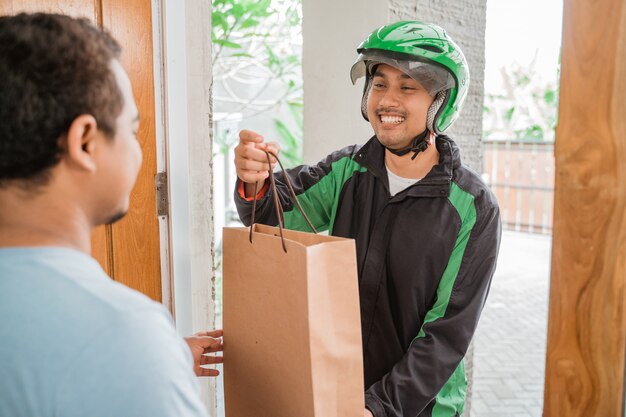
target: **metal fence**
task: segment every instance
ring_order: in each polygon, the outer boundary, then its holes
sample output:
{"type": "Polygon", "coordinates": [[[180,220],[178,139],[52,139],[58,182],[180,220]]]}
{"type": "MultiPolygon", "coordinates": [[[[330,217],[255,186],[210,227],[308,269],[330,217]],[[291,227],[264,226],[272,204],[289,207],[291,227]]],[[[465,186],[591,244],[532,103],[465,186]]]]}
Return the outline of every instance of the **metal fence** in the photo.
{"type": "Polygon", "coordinates": [[[519,231],[547,234],[552,233],[552,223],[554,184],[554,142],[547,142],[508,140],[484,140],[483,175],[487,183],[495,194],[499,202],[503,225],[504,229],[519,231]]]}

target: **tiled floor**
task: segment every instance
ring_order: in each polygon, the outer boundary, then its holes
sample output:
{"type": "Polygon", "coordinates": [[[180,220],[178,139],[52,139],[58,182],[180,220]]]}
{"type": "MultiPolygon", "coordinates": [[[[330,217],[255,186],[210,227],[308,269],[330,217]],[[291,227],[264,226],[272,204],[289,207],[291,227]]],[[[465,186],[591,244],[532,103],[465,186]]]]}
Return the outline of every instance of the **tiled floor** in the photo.
{"type": "Polygon", "coordinates": [[[474,361],[473,390],[470,417],[540,417],[542,413],[545,360],[551,241],[551,237],[504,231],[498,265],[489,297],[481,318],[474,341],[474,361]]]}

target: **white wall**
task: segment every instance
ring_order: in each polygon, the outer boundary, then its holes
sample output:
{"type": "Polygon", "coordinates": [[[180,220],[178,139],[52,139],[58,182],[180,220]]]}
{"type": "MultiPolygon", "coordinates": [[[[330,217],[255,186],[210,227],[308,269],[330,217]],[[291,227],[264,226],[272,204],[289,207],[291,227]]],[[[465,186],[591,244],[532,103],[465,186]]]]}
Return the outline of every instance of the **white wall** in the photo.
{"type": "Polygon", "coordinates": [[[303,0],[303,71],[304,93],[304,163],[315,163],[331,152],[344,146],[356,143],[363,143],[374,134],[369,124],[361,117],[360,107],[363,85],[363,80],[353,86],[350,80],[350,69],[357,56],[356,48],[374,29],[388,23],[388,0],[303,0]]]}

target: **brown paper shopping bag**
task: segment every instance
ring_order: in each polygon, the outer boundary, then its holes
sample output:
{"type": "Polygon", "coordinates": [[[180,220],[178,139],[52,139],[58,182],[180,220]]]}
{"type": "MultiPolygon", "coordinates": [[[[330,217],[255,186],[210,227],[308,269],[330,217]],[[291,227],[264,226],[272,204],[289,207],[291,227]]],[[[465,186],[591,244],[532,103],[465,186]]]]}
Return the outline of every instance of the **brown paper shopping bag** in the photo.
{"type": "Polygon", "coordinates": [[[293,231],[253,224],[252,228],[225,228],[223,235],[223,299],[225,417],[362,417],[364,408],[363,369],[357,271],[354,240],[293,231]]]}

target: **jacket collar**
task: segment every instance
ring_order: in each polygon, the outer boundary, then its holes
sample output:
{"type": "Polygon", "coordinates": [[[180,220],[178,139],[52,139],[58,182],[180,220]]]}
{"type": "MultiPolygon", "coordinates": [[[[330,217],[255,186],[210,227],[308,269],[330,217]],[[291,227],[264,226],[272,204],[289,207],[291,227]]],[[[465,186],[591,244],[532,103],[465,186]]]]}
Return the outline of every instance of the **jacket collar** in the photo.
{"type": "MultiPolygon", "coordinates": [[[[425,177],[414,185],[396,195],[394,199],[403,199],[408,196],[421,197],[448,197],[450,192],[450,185],[453,175],[454,170],[461,167],[461,163],[460,152],[458,146],[452,139],[445,135],[438,135],[435,141],[440,156],[439,161],[425,177]]],[[[376,136],[373,136],[367,143],[363,145],[355,157],[354,160],[367,168],[369,172],[382,182],[388,190],[388,176],[384,161],[385,152],[385,148],[381,145],[376,136]]]]}

